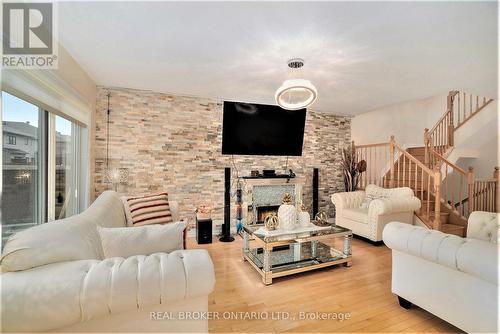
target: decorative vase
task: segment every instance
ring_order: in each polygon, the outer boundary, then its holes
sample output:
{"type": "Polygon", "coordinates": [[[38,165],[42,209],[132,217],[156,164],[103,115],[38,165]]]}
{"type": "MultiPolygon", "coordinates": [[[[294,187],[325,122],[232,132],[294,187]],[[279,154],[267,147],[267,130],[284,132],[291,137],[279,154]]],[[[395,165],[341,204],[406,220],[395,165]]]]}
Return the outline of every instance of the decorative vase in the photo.
{"type": "Polygon", "coordinates": [[[286,230],[294,230],[297,226],[297,211],[294,205],[291,204],[292,200],[291,195],[287,193],[284,196],[282,204],[278,210],[278,218],[280,227],[286,230]]]}
{"type": "Polygon", "coordinates": [[[310,216],[308,212],[306,210],[305,212],[305,207],[303,203],[301,206],[301,210],[298,214],[298,222],[300,226],[304,227],[308,227],[310,224],[310,216]]]}

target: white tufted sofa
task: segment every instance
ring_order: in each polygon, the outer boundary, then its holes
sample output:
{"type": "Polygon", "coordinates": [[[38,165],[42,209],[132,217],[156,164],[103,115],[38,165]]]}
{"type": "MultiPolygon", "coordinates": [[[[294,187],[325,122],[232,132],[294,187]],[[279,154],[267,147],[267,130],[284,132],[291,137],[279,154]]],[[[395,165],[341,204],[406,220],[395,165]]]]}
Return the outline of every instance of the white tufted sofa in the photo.
{"type": "Polygon", "coordinates": [[[420,209],[421,203],[410,188],[404,187],[387,189],[371,184],[366,187],[365,191],[346,192],[336,193],[331,196],[331,201],[335,205],[336,215],[336,224],[343,227],[351,229],[354,234],[364,237],[376,242],[382,240],[382,231],[385,225],[391,221],[396,221],[413,224],[414,211],[420,209]],[[367,208],[362,208],[361,205],[367,196],[378,199],[372,200],[367,208]]]}
{"type": "MultiPolygon", "coordinates": [[[[115,332],[208,332],[208,320],[184,320],[179,317],[180,312],[206,312],[208,308],[208,296],[213,290],[215,279],[212,261],[206,250],[177,250],[171,253],[159,253],[148,256],[141,255],[124,258],[104,258],[96,226],[122,227],[126,225],[122,202],[116,192],[104,192],[84,213],[69,218],[41,225],[21,232],[11,237],[5,246],[2,258],[1,297],[2,332],[10,331],[115,332]],[[174,315],[169,319],[164,318],[168,313],[174,315]]],[[[177,206],[174,202],[171,206],[175,219],[177,206]]]]}
{"type": "Polygon", "coordinates": [[[499,329],[498,272],[499,267],[499,214],[484,212],[473,212],[468,219],[467,239],[437,231],[395,222],[389,223],[383,231],[383,239],[386,245],[392,249],[392,292],[399,296],[401,306],[408,308],[414,303],[466,332],[482,332],[497,333],[499,329]]]}

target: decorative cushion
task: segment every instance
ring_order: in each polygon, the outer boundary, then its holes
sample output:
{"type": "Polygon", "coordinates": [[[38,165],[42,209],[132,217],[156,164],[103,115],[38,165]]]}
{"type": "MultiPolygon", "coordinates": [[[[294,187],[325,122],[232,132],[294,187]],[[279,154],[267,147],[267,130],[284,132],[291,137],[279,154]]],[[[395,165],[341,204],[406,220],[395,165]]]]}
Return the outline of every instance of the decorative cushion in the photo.
{"type": "Polygon", "coordinates": [[[390,189],[384,188],[378,186],[373,184],[369,184],[365,190],[367,196],[378,198],[402,197],[411,197],[415,195],[412,189],[407,187],[391,188],[390,189]]]}
{"type": "Polygon", "coordinates": [[[124,204],[127,221],[127,226],[139,226],[151,224],[161,224],[173,222],[173,219],[168,200],[168,194],[166,192],[162,193],[141,196],[125,197],[121,197],[124,204]]]}
{"type": "Polygon", "coordinates": [[[162,252],[169,253],[175,250],[183,249],[184,235],[184,231],[186,227],[186,223],[181,221],[175,223],[163,225],[148,225],[136,227],[112,228],[104,228],[98,227],[98,232],[100,236],[103,250],[105,258],[120,257],[126,258],[135,255],[148,255],[162,252]]]}

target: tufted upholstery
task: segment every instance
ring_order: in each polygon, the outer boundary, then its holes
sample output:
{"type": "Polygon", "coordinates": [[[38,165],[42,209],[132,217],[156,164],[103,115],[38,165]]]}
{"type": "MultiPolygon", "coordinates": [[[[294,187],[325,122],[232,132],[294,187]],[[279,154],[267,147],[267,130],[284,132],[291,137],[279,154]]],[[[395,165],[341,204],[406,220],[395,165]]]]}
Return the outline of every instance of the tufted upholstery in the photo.
{"type": "Polygon", "coordinates": [[[497,269],[498,249],[495,244],[485,242],[473,239],[468,239],[434,230],[430,230],[425,228],[396,222],[393,222],[386,225],[383,232],[383,238],[384,242],[389,248],[419,257],[453,269],[468,273],[477,277],[495,284],[498,283],[497,269]]]}
{"type": "MultiPolygon", "coordinates": [[[[206,297],[213,289],[215,281],[213,265],[207,250],[176,250],[170,253],[158,253],[147,256],[143,255],[102,259],[102,251],[96,226],[125,226],[123,206],[117,194],[113,192],[105,192],[82,214],[57,222],[44,224],[17,234],[6,245],[2,265],[6,267],[1,277],[2,331],[45,331],[85,323],[97,323],[99,331],[113,331],[121,314],[137,311],[133,320],[147,323],[149,311],[153,307],[160,311],[173,305],[171,310],[187,301],[196,301],[193,309],[205,309],[207,305],[206,297]],[[110,327],[106,327],[104,319],[109,319],[110,327]]],[[[200,324],[193,324],[192,329],[199,328],[200,324]]],[[[147,326],[140,331],[148,331],[147,326]]],[[[86,326],[80,326],[84,331],[86,326]]]]}
{"type": "Polygon", "coordinates": [[[500,222],[500,213],[493,213],[480,211],[476,211],[471,213],[468,220],[467,233],[467,237],[490,242],[495,243],[499,243],[500,239],[500,235],[499,231],[500,227],[499,220],[500,222]]]}
{"type": "Polygon", "coordinates": [[[463,238],[453,235],[397,222],[392,222],[386,225],[383,232],[384,243],[392,250],[392,292],[467,332],[499,332],[498,313],[499,309],[498,296],[498,264],[500,249],[493,232],[498,230],[498,215],[485,212],[475,212],[470,215],[468,223],[468,238],[463,238]]]}
{"type": "Polygon", "coordinates": [[[73,261],[66,263],[56,263],[17,273],[7,273],[3,275],[2,300],[8,306],[2,309],[2,330],[31,331],[48,330],[68,325],[74,322],[90,320],[108,315],[165,303],[207,295],[213,290],[215,280],[211,259],[205,250],[182,251],[167,254],[161,253],[148,256],[135,256],[127,258],[113,258],[100,261],[95,260],[73,261]],[[29,308],[23,307],[30,304],[29,308]]]}
{"type": "Polygon", "coordinates": [[[413,224],[413,211],[418,210],[421,205],[420,200],[413,195],[413,191],[409,188],[405,187],[388,189],[382,188],[375,185],[368,185],[365,191],[345,192],[333,194],[331,198],[336,210],[336,224],[351,229],[354,234],[360,235],[374,241],[378,241],[382,240],[382,232],[384,225],[390,221],[399,221],[413,224]],[[360,208],[362,201],[368,196],[375,199],[371,201],[367,209],[360,208]]]}

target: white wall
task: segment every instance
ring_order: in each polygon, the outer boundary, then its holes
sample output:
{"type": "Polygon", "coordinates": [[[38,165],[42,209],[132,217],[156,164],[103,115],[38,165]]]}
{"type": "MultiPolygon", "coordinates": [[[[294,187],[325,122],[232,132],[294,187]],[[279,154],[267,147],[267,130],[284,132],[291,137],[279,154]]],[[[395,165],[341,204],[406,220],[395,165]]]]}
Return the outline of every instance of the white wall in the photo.
{"type": "Polygon", "coordinates": [[[384,142],[389,140],[390,135],[395,135],[397,142],[406,146],[423,146],[423,136],[425,127],[432,128],[439,119],[446,112],[446,102],[448,91],[442,94],[419,100],[411,101],[377,109],[355,116],[351,122],[352,138],[357,145],[384,142]]]}
{"type": "Polygon", "coordinates": [[[476,178],[492,178],[494,166],[500,166],[499,157],[498,135],[499,131],[498,102],[495,100],[454,132],[455,147],[448,157],[449,160],[465,170],[470,166],[474,167],[475,175],[476,178]]]}

